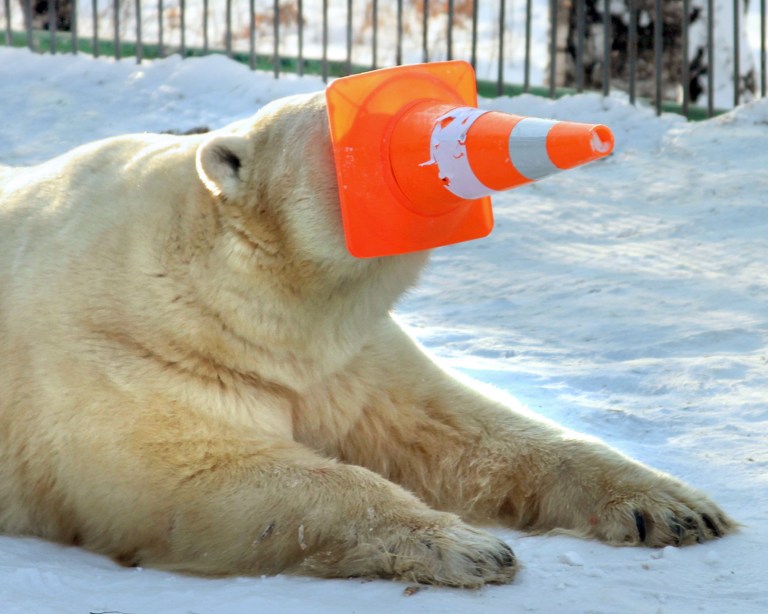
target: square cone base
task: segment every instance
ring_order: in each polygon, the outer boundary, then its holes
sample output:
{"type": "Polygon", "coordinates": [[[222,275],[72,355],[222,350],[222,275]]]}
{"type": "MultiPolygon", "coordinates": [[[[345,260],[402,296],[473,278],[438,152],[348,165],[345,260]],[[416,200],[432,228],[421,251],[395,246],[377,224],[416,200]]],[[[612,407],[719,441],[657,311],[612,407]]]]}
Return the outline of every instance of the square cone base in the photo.
{"type": "MultiPolygon", "coordinates": [[[[413,106],[426,101],[433,101],[436,105],[477,106],[476,80],[472,66],[465,62],[451,61],[389,68],[337,79],[325,91],[345,236],[349,252],[356,257],[376,257],[408,253],[483,237],[489,234],[493,226],[490,197],[484,197],[473,200],[453,200],[444,209],[410,201],[399,187],[392,173],[391,158],[398,155],[398,148],[409,145],[390,141],[396,121],[413,106]]],[[[423,154],[423,163],[428,163],[431,156],[427,147],[423,154]]],[[[440,181],[435,167],[433,181],[440,181]]],[[[423,180],[422,168],[415,176],[423,180]]]]}

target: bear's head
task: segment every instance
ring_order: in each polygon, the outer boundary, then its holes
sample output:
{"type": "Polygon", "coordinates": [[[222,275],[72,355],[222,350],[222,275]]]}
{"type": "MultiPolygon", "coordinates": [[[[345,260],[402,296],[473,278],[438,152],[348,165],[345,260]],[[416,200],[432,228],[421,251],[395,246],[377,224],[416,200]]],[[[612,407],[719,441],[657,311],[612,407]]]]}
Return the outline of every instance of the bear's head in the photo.
{"type": "Polygon", "coordinates": [[[211,265],[219,286],[237,287],[239,293],[249,292],[250,309],[262,309],[262,313],[252,319],[292,321],[296,333],[296,323],[333,319],[338,321],[326,329],[337,337],[357,334],[359,324],[385,316],[402,292],[414,283],[427,257],[425,252],[378,258],[355,258],[346,248],[324,94],[318,93],[280,99],[264,107],[252,118],[206,136],[196,148],[196,170],[216,219],[216,237],[211,248],[215,254],[211,265]]]}
{"type": "MultiPolygon", "coordinates": [[[[336,179],[324,94],[316,94],[290,96],[268,104],[251,120],[234,124],[224,133],[218,132],[202,143],[197,152],[197,171],[205,186],[227,211],[234,230],[247,239],[253,249],[270,254],[277,248],[291,257],[341,269],[349,268],[359,270],[371,264],[370,259],[354,259],[345,247],[336,179]]],[[[409,257],[399,258],[401,267],[407,261],[423,263],[424,253],[409,257]]]]}
{"type": "Polygon", "coordinates": [[[344,246],[333,161],[322,95],[298,95],[273,102],[265,106],[253,119],[230,126],[231,134],[217,134],[203,143],[197,151],[197,168],[201,179],[211,193],[230,208],[228,213],[236,215],[232,222],[253,244],[254,248],[272,252],[279,243],[280,250],[294,252],[304,258],[326,262],[342,262],[350,260],[344,246]]]}

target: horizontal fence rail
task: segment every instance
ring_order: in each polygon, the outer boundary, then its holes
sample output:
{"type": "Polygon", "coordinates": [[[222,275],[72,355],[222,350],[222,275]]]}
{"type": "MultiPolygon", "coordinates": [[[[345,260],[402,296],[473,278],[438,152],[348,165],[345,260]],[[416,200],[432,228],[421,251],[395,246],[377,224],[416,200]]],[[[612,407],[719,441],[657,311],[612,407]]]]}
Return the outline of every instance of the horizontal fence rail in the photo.
{"type": "Polygon", "coordinates": [[[608,96],[613,90],[625,91],[632,103],[644,98],[660,112],[671,109],[689,116],[710,116],[719,110],[766,95],[766,0],[483,0],[153,0],[2,0],[2,43],[48,53],[87,53],[121,58],[133,56],[137,62],[177,54],[186,57],[220,52],[249,65],[252,69],[271,70],[276,78],[285,72],[320,74],[323,80],[385,66],[449,59],[466,59],[476,68],[480,94],[488,96],[526,92],[553,97],[572,92],[596,91],[608,96]]]}

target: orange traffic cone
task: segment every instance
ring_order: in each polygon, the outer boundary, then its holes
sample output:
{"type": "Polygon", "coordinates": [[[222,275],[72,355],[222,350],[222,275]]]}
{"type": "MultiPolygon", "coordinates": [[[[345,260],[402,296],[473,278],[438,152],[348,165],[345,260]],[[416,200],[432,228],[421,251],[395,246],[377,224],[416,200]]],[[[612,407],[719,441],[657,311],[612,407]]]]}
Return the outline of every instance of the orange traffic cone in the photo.
{"type": "Polygon", "coordinates": [[[606,126],[528,118],[478,109],[474,73],[470,64],[455,61],[384,69],[336,80],[329,85],[326,95],[346,241],[350,252],[357,257],[385,256],[421,250],[486,236],[493,227],[490,195],[608,155],[613,150],[613,135],[606,126]]]}

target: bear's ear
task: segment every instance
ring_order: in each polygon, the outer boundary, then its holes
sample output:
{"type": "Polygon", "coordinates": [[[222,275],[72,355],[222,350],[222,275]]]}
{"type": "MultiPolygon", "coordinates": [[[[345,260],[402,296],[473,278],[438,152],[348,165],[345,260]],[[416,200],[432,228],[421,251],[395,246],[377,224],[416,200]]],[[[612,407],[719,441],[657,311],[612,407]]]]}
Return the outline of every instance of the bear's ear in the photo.
{"type": "Polygon", "coordinates": [[[216,136],[206,141],[199,146],[196,157],[196,166],[198,174],[209,191],[215,195],[229,199],[236,197],[242,186],[241,172],[246,160],[248,148],[248,139],[238,136],[216,136]]]}

